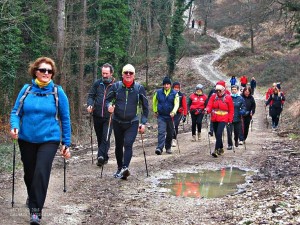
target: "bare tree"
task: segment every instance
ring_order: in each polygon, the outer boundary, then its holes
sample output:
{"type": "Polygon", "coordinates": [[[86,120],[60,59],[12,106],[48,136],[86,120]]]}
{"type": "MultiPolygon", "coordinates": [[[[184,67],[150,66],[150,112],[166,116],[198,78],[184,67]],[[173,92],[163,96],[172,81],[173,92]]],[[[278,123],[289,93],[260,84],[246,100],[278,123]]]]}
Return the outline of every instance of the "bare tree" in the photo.
{"type": "Polygon", "coordinates": [[[65,14],[65,0],[58,0],[57,3],[57,13],[58,11],[57,18],[57,64],[59,77],[57,82],[63,86],[65,89],[66,85],[66,74],[64,70],[64,65],[65,45],[65,19],[66,21],[65,14]]]}

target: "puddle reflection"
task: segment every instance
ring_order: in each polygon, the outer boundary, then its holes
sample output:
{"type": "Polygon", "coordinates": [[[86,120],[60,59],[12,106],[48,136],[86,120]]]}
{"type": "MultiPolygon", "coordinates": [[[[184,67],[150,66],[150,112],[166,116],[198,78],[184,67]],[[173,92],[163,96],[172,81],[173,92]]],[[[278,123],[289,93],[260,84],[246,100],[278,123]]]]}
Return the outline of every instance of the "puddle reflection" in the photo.
{"type": "Polygon", "coordinates": [[[241,184],[245,183],[245,176],[251,172],[247,172],[234,167],[229,167],[227,168],[223,168],[219,170],[204,170],[197,173],[179,173],[173,174],[173,178],[169,179],[161,179],[159,186],[170,189],[171,190],[170,194],[177,196],[189,197],[198,198],[202,197],[207,198],[216,198],[225,196],[233,193],[237,191],[237,184],[241,184]]]}

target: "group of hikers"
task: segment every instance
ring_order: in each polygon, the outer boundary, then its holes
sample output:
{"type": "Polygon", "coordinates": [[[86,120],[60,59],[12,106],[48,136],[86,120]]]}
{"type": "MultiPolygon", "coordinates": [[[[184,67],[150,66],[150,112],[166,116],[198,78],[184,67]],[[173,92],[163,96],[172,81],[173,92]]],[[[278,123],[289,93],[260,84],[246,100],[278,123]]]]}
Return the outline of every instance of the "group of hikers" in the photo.
{"type": "MultiPolygon", "coordinates": [[[[32,83],[24,85],[19,93],[11,113],[11,129],[10,133],[13,139],[18,141],[24,170],[24,180],[26,185],[28,197],[26,203],[30,213],[30,224],[39,224],[42,217],[42,211],[46,197],[53,160],[59,146],[61,143],[60,154],[67,160],[71,155],[69,148],[71,143],[71,124],[68,98],[62,88],[52,82],[57,70],[53,59],[46,57],[41,57],[29,64],[29,73],[32,78],[32,83]]],[[[222,138],[225,126],[227,130],[228,143],[227,150],[231,150],[235,147],[244,144],[248,136],[249,126],[255,111],[256,104],[253,96],[254,86],[253,88],[241,82],[242,89],[241,94],[239,88],[234,81],[230,81],[230,92],[226,88],[226,82],[222,80],[218,81],[207,97],[202,84],[197,84],[192,94],[188,96],[181,92],[181,83],[172,81],[167,75],[162,82],[162,88],[155,91],[152,100],[152,109],[157,121],[158,126],[157,145],[154,153],[161,156],[164,150],[168,154],[172,154],[172,146],[176,146],[179,123],[187,120],[187,114],[191,115],[192,126],[191,131],[193,141],[201,140],[202,122],[205,117],[206,122],[210,114],[209,136],[215,136],[216,140],[214,150],[210,153],[214,158],[224,154],[224,146],[222,138]],[[234,133],[234,144],[231,138],[234,133]]],[[[133,153],[133,145],[138,133],[143,135],[149,114],[149,104],[145,88],[135,80],[136,70],[130,63],[122,67],[122,80],[117,82],[113,76],[115,70],[111,64],[105,63],[101,68],[101,78],[93,83],[87,98],[87,112],[91,114],[98,144],[97,159],[97,166],[102,167],[109,161],[108,151],[110,147],[110,137],[113,131],[115,139],[115,155],[118,167],[112,177],[126,180],[130,173],[129,168],[133,153]]],[[[280,85],[276,83],[272,90],[268,91],[268,97],[265,104],[270,106],[270,112],[273,128],[278,127],[278,119],[281,112],[278,108],[279,103],[284,104],[284,96],[280,90],[280,85]]]]}

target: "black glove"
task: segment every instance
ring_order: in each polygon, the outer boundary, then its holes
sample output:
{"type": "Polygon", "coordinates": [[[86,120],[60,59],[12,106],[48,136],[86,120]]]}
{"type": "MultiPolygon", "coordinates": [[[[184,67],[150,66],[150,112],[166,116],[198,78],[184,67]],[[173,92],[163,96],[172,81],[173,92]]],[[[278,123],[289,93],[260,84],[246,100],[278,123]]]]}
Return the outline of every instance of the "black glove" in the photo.
{"type": "Polygon", "coordinates": [[[182,118],[182,122],[185,123],[186,121],[186,116],[183,116],[182,118]]]}

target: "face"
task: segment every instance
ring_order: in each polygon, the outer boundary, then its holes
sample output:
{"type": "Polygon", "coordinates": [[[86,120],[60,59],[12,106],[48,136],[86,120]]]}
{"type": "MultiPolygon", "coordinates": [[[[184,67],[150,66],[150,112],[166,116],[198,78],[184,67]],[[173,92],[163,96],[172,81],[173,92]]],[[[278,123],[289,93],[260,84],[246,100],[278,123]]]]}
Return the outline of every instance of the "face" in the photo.
{"type": "Polygon", "coordinates": [[[52,76],[52,68],[51,64],[43,63],[41,63],[38,67],[38,69],[36,71],[36,75],[37,79],[41,82],[49,82],[51,80],[52,76]]]}
{"type": "Polygon", "coordinates": [[[238,91],[237,88],[232,88],[231,91],[232,94],[237,94],[238,91]]]}
{"type": "Polygon", "coordinates": [[[107,78],[108,79],[112,77],[113,73],[112,74],[109,67],[102,67],[102,76],[103,78],[107,78]]]}
{"type": "Polygon", "coordinates": [[[180,87],[179,86],[175,86],[173,89],[177,92],[181,91],[180,90],[180,87]]]}
{"type": "Polygon", "coordinates": [[[247,88],[244,92],[244,94],[247,98],[250,94],[250,93],[248,89],[247,88]]]}
{"type": "Polygon", "coordinates": [[[203,94],[202,93],[202,91],[203,90],[200,89],[196,90],[196,94],[199,95],[203,94]]]}
{"type": "Polygon", "coordinates": [[[122,77],[125,81],[130,83],[131,82],[134,80],[135,74],[133,72],[129,71],[124,71],[122,75],[122,77]]]}
{"type": "Polygon", "coordinates": [[[223,95],[225,91],[221,90],[216,90],[216,92],[218,96],[222,96],[223,95]]]}
{"type": "Polygon", "coordinates": [[[165,90],[169,90],[171,88],[171,84],[164,84],[163,86],[165,90]]]}

